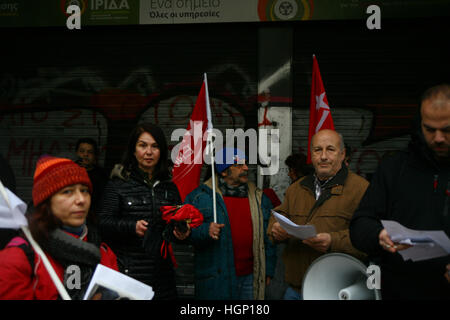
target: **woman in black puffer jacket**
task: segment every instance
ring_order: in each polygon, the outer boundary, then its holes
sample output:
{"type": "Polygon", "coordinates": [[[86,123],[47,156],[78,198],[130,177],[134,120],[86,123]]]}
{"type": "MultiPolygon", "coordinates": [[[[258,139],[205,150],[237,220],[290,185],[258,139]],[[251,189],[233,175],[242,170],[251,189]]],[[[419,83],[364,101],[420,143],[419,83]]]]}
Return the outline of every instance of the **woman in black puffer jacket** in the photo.
{"type": "Polygon", "coordinates": [[[164,133],[159,127],[145,123],[137,126],[130,135],[128,146],[121,164],[115,166],[111,174],[111,178],[105,189],[100,212],[100,229],[104,240],[116,253],[120,271],[132,277],[153,287],[155,294],[154,300],[177,298],[174,269],[170,254],[162,254],[161,250],[164,239],[167,243],[171,241],[181,241],[188,237],[190,230],[182,233],[170,228],[162,218],[159,208],[166,205],[177,205],[182,203],[176,185],[170,181],[168,166],[168,149],[164,133]]]}

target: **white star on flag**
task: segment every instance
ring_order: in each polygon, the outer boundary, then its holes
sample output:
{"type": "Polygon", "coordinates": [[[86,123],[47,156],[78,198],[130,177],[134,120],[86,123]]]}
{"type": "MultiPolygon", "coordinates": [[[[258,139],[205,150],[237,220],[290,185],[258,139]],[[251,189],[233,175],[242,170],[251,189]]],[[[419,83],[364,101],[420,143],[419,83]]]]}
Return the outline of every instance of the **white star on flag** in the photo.
{"type": "Polygon", "coordinates": [[[316,101],[316,110],[319,110],[321,108],[325,109],[330,110],[329,106],[324,102],[325,92],[324,92],[318,96],[315,97],[316,101]]]}

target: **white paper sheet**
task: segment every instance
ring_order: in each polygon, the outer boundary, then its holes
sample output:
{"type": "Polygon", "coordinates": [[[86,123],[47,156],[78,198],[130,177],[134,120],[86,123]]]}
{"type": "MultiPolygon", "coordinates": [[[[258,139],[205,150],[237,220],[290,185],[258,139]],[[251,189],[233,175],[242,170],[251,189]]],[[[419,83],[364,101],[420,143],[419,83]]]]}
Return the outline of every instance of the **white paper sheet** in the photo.
{"type": "Polygon", "coordinates": [[[380,220],[393,242],[398,243],[403,243],[412,245],[412,247],[404,250],[398,251],[404,260],[421,261],[448,255],[450,254],[450,240],[444,231],[433,231],[413,230],[407,228],[395,221],[387,220],[380,220]]]}
{"type": "Polygon", "coordinates": [[[272,212],[274,216],[280,224],[281,227],[289,234],[302,240],[310,238],[316,236],[316,230],[314,225],[298,225],[294,223],[290,220],[284,216],[272,210],[272,212]]]}
{"type": "Polygon", "coordinates": [[[154,294],[152,287],[126,275],[100,264],[98,264],[95,271],[84,297],[84,300],[89,300],[98,293],[97,297],[102,297],[97,300],[118,300],[122,299],[133,300],[150,300],[153,298],[154,294]]]}

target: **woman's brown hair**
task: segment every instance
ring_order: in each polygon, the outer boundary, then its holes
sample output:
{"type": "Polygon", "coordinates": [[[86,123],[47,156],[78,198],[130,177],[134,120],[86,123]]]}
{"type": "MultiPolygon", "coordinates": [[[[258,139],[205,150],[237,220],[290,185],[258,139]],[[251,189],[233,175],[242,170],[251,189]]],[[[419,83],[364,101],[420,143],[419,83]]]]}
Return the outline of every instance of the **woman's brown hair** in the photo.
{"type": "Polygon", "coordinates": [[[32,212],[28,216],[28,222],[30,231],[34,239],[41,245],[45,244],[45,243],[49,238],[50,233],[54,230],[58,228],[62,225],[61,221],[56,217],[53,214],[51,210],[50,201],[51,197],[50,197],[36,207],[32,208],[32,212]]]}

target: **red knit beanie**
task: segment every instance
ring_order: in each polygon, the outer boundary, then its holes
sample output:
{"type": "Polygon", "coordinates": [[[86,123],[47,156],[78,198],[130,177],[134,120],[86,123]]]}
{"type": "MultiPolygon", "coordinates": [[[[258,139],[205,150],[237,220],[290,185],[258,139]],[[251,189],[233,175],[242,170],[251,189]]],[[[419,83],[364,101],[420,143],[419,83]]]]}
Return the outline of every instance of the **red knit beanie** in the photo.
{"type": "Polygon", "coordinates": [[[77,184],[82,184],[88,186],[90,192],[92,195],[92,185],[88,175],[86,169],[81,167],[71,160],[70,159],[53,157],[45,154],[38,159],[34,176],[32,195],[34,206],[38,205],[66,186],[77,184]]]}

